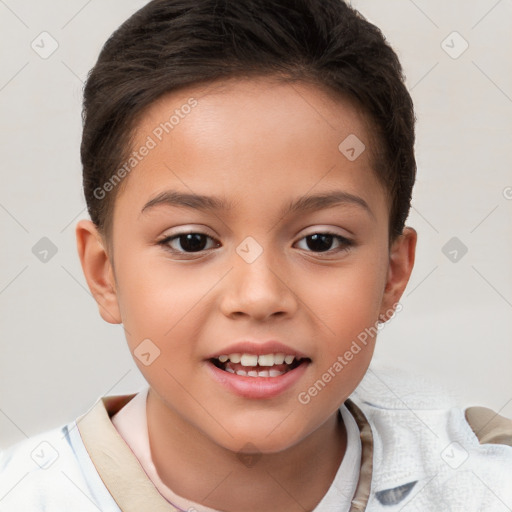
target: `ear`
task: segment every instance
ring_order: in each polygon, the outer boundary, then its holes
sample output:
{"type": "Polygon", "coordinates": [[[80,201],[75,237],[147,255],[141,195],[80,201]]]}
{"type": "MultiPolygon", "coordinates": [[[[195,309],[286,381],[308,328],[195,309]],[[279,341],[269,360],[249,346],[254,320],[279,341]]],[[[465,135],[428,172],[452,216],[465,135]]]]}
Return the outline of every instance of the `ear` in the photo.
{"type": "Polygon", "coordinates": [[[118,324],[122,323],[116,290],[116,286],[113,269],[103,240],[94,223],[89,220],[80,220],[76,227],[76,233],[77,247],[83,271],[90,290],[98,305],[100,315],[107,323],[118,324]]]}
{"type": "Polygon", "coordinates": [[[381,322],[386,322],[393,314],[393,312],[405,289],[408,282],[414,265],[416,244],[417,240],[417,233],[413,228],[405,227],[402,234],[394,241],[390,249],[389,262],[388,270],[379,318],[381,322]]]}

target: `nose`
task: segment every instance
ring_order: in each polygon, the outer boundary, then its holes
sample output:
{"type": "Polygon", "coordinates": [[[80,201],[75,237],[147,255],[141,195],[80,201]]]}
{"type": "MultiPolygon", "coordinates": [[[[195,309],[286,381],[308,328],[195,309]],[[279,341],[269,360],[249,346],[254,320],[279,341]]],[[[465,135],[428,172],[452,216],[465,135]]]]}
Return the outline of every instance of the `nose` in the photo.
{"type": "Polygon", "coordinates": [[[233,268],[226,278],[222,295],[221,308],[224,315],[233,318],[241,316],[245,316],[260,320],[265,320],[273,316],[293,316],[298,306],[298,300],[296,294],[293,290],[293,284],[277,258],[273,257],[269,251],[264,251],[256,260],[249,263],[235,253],[233,268]]]}

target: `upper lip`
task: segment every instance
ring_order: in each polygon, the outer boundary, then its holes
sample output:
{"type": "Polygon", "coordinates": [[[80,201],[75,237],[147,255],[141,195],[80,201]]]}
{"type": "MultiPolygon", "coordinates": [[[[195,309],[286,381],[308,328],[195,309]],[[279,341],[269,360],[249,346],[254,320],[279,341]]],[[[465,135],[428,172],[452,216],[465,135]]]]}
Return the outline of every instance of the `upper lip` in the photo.
{"type": "Polygon", "coordinates": [[[308,358],[305,354],[276,340],[271,340],[262,342],[254,341],[242,341],[236,342],[220,350],[216,351],[207,357],[207,359],[217,358],[221,355],[228,355],[236,353],[242,354],[263,355],[281,353],[287,355],[294,355],[297,359],[304,358],[308,358]]]}

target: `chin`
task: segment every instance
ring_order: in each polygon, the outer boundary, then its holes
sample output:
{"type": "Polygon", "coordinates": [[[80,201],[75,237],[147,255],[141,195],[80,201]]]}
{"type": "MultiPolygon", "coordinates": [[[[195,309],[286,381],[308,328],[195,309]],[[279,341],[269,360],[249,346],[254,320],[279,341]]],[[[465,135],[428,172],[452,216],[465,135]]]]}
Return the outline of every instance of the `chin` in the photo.
{"type": "MultiPolygon", "coordinates": [[[[230,428],[229,432],[231,435],[225,433],[221,438],[211,438],[215,443],[225,449],[235,453],[272,454],[284,451],[299,443],[303,438],[297,428],[291,429],[281,429],[277,426],[276,431],[266,427],[270,424],[266,423],[264,428],[255,428],[254,424],[246,429],[236,429],[230,428]]],[[[276,421],[276,426],[280,423],[276,421]]]]}

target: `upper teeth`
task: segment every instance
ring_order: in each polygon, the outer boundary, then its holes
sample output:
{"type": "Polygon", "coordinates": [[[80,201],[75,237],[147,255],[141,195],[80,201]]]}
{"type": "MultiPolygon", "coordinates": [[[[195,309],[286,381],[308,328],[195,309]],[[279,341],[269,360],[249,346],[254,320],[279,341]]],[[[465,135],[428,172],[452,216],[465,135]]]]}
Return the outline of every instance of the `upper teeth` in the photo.
{"type": "Polygon", "coordinates": [[[259,355],[234,353],[227,355],[220,355],[218,358],[220,362],[224,363],[229,360],[234,363],[239,363],[243,366],[271,366],[281,364],[283,363],[290,364],[295,360],[295,356],[291,355],[286,355],[282,353],[259,355]]]}

